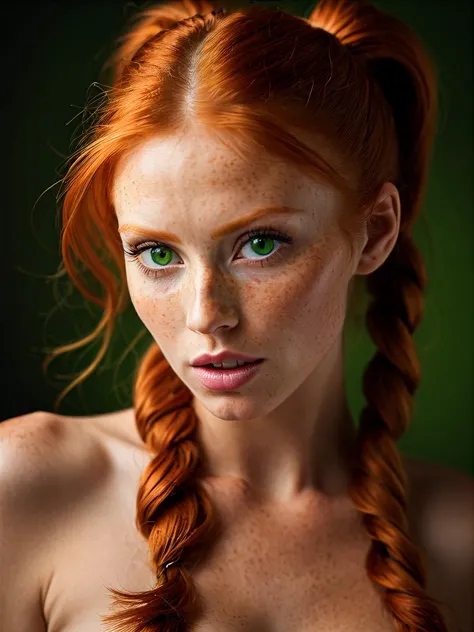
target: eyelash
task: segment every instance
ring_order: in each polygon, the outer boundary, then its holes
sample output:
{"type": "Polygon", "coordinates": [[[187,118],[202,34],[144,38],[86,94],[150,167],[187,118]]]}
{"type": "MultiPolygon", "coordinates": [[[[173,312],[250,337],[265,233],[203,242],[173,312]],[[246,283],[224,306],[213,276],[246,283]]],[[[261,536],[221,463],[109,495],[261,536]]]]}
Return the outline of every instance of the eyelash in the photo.
{"type": "MultiPolygon", "coordinates": [[[[129,245],[129,247],[124,249],[125,254],[133,261],[137,261],[138,268],[146,275],[153,278],[166,276],[173,273],[169,266],[165,266],[161,268],[150,268],[144,265],[139,259],[140,254],[150,249],[164,247],[173,250],[168,246],[156,241],[149,241],[136,245],[129,245]]],[[[293,238],[270,226],[266,226],[259,228],[250,230],[241,237],[239,241],[239,251],[249,242],[256,238],[269,237],[285,244],[293,244],[293,238]]],[[[263,266],[268,265],[266,262],[270,260],[274,261],[277,257],[281,256],[282,252],[287,249],[285,245],[267,256],[263,259],[259,259],[250,264],[263,266]]]]}

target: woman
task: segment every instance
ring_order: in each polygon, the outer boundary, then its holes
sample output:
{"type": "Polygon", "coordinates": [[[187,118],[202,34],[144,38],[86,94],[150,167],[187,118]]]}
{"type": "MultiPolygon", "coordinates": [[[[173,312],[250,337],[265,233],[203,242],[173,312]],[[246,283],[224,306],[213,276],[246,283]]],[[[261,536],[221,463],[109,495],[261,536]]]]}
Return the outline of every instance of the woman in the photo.
{"type": "Polygon", "coordinates": [[[425,268],[411,235],[422,205],[436,120],[436,80],[432,65],[418,38],[401,22],[362,2],[321,0],[307,21],[276,10],[249,7],[235,12],[216,11],[206,2],[180,2],[148,9],[124,39],[114,61],[115,77],[90,134],[72,160],[65,182],[62,247],[65,268],[84,295],[105,309],[97,329],[85,339],[57,350],[56,355],[102,337],[101,351],[82,379],[100,362],[111,336],[115,314],[125,306],[128,295],[154,342],[137,369],[133,409],[93,418],[69,418],[40,412],[2,424],[2,533],[2,630],[64,632],[107,630],[224,632],[231,631],[469,631],[473,622],[468,594],[472,577],[473,481],[456,471],[400,457],[395,444],[407,427],[420,372],[412,336],[422,316],[425,268]],[[362,280],[372,296],[366,322],[378,350],[363,376],[366,404],[356,428],[347,406],[343,375],[343,328],[350,299],[357,299],[362,280]],[[116,608],[107,615],[113,594],[116,608]]]}

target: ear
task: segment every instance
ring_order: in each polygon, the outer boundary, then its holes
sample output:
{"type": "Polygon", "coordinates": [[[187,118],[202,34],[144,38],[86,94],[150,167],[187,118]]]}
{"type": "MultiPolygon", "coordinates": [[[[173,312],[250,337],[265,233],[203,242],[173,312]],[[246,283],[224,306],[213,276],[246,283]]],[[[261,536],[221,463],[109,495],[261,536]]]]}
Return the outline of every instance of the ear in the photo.
{"type": "Polygon", "coordinates": [[[400,215],[401,211],[399,194],[397,188],[391,183],[387,182],[383,186],[374,204],[372,215],[368,221],[366,228],[365,245],[359,257],[359,262],[354,275],[368,275],[380,267],[388,257],[395,245],[398,237],[400,225],[400,215]]]}

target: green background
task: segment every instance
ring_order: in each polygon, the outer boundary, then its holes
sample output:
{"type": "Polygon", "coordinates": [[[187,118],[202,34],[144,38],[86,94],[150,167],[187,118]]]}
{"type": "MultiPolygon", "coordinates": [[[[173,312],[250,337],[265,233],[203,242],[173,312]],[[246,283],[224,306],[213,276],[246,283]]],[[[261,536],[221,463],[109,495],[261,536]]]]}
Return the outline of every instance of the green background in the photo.
{"type": "MultiPolygon", "coordinates": [[[[1,420],[35,410],[52,410],[54,399],[67,382],[58,375],[78,373],[93,358],[97,345],[54,361],[46,375],[41,370],[46,348],[71,341],[90,332],[100,313],[86,304],[64,279],[55,282],[51,279],[59,263],[59,225],[56,200],[63,164],[90,111],[84,106],[100,94],[101,71],[115,39],[140,4],[101,0],[97,2],[37,2],[21,10],[5,7],[6,62],[3,69],[4,100],[3,133],[7,141],[5,179],[2,214],[2,308],[1,313],[3,384],[1,420]]],[[[417,393],[412,423],[398,445],[405,454],[449,465],[474,475],[473,404],[473,299],[472,118],[472,3],[467,0],[442,1],[382,0],[373,4],[405,20],[421,37],[437,63],[440,77],[440,114],[424,214],[416,229],[416,239],[426,259],[430,283],[426,296],[426,313],[415,338],[423,369],[421,385],[417,393]]],[[[73,415],[96,414],[130,406],[132,377],[136,362],[150,340],[147,333],[127,355],[127,347],[141,328],[132,307],[119,319],[110,352],[95,374],[66,398],[58,412],[73,415]]],[[[375,349],[363,327],[347,330],[346,371],[349,402],[356,420],[363,403],[360,376],[375,349]]],[[[313,2],[266,2],[295,14],[308,16],[313,2]]]]}

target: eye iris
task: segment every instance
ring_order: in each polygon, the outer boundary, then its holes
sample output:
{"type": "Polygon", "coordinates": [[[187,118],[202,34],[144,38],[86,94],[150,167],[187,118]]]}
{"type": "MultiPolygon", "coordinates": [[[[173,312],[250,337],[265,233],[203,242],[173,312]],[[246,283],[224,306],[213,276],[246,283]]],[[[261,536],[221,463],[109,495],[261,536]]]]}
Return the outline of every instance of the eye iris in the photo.
{"type": "Polygon", "coordinates": [[[275,240],[270,237],[257,237],[252,240],[253,244],[252,247],[256,247],[254,245],[256,242],[257,246],[257,250],[261,249],[265,251],[263,252],[257,252],[256,250],[256,254],[265,255],[269,254],[273,249],[274,245],[274,241],[275,240]],[[265,241],[270,243],[270,247],[266,249],[264,245],[265,241]]]}
{"type": "Polygon", "coordinates": [[[160,265],[168,264],[172,257],[170,250],[164,247],[157,247],[151,249],[150,253],[152,261],[160,265]],[[167,253],[164,255],[165,260],[168,255],[168,260],[163,261],[163,252],[167,253]]]}

